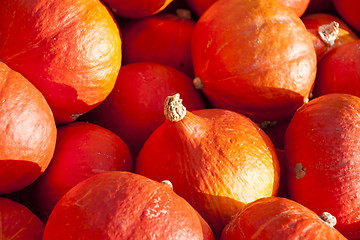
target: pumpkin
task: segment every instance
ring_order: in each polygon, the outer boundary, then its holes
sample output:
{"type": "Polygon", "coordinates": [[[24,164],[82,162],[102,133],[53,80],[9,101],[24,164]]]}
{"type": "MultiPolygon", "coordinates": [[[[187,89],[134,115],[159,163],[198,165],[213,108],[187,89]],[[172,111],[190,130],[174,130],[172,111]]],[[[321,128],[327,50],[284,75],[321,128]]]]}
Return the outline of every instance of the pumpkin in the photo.
{"type": "Polygon", "coordinates": [[[219,236],[223,228],[234,214],[240,210],[244,205],[257,199],[263,197],[276,195],[279,184],[279,165],[275,149],[270,139],[256,124],[246,117],[233,111],[222,109],[207,109],[195,110],[191,112],[186,110],[179,95],[178,94],[165,98],[164,111],[166,118],[165,122],[155,130],[145,143],[137,158],[135,172],[155,180],[168,179],[173,183],[175,192],[188,201],[203,217],[209,224],[214,233],[215,237],[219,236]]]}
{"type": "Polygon", "coordinates": [[[196,23],[192,20],[190,11],[185,9],[178,9],[176,15],[171,13],[163,14],[159,14],[143,19],[128,21],[121,25],[122,38],[123,42],[123,65],[136,62],[146,62],[144,61],[154,62],[171,66],[185,73],[190,77],[194,77],[191,55],[191,41],[192,33],[196,23]]]}
{"type": "Polygon", "coordinates": [[[27,208],[23,205],[17,202],[7,198],[0,197],[0,235],[2,239],[21,240],[41,240],[44,228],[44,223],[33,213],[27,208]]]}
{"type": "Polygon", "coordinates": [[[360,239],[360,216],[359,212],[360,206],[360,201],[358,197],[360,190],[360,182],[358,178],[360,172],[360,98],[350,94],[332,93],[315,98],[307,103],[296,112],[285,134],[285,155],[287,171],[287,184],[290,198],[319,214],[325,211],[329,212],[335,216],[337,220],[336,228],[346,237],[350,239],[360,239]]]}
{"type": "Polygon", "coordinates": [[[180,92],[183,97],[185,102],[189,105],[189,109],[201,109],[206,107],[202,94],[194,88],[192,84],[192,79],[184,73],[170,66],[152,62],[138,62],[124,65],[121,69],[114,89],[108,98],[98,107],[84,116],[82,120],[96,123],[104,127],[109,129],[121,137],[127,144],[133,156],[136,157],[144,143],[150,135],[165,119],[163,112],[163,100],[166,96],[180,92]]]}
{"type": "Polygon", "coordinates": [[[161,11],[169,5],[174,0],[150,0],[152,1],[144,0],[139,0],[135,1],[131,0],[103,0],[104,3],[107,4],[116,15],[121,17],[126,18],[134,19],[147,17],[155,14],[161,11]]]}
{"type": "Polygon", "coordinates": [[[207,224],[188,202],[174,193],[169,185],[157,182],[133,173],[120,171],[111,171],[104,173],[100,173],[81,182],[67,192],[56,205],[47,222],[43,236],[43,240],[72,239],[102,239],[106,240],[125,239],[165,239],[169,240],[188,239],[214,240],[211,230],[207,224]]]}
{"type": "Polygon", "coordinates": [[[347,239],[332,226],[336,223],[336,219],[328,212],[323,213],[320,217],[314,212],[300,204],[287,198],[275,197],[270,197],[257,200],[249,204],[232,219],[224,229],[221,236],[220,240],[260,239],[264,240],[281,239],[307,239],[311,240],[320,239],[326,240],[333,239],[345,240],[347,239]]]}
{"type": "Polygon", "coordinates": [[[332,0],[332,2],[337,12],[341,17],[343,19],[354,29],[358,32],[360,32],[360,17],[359,13],[360,9],[360,2],[356,0],[332,0]]]}
{"type": "Polygon", "coordinates": [[[337,47],[332,50],[325,55],[318,64],[318,71],[315,83],[314,92],[314,96],[321,96],[330,93],[346,93],[354,95],[360,97],[360,40],[355,41],[347,43],[337,47]]]}
{"type": "Polygon", "coordinates": [[[95,107],[107,97],[114,85],[121,63],[121,40],[118,26],[108,9],[98,0],[66,0],[62,1],[44,0],[1,0],[0,5],[0,59],[14,70],[19,72],[37,87],[45,97],[51,108],[58,124],[73,122],[80,115],[95,107]]]}
{"type": "Polygon", "coordinates": [[[271,121],[278,121],[290,118],[303,103],[307,102],[314,83],[316,72],[316,55],[311,36],[298,16],[291,10],[276,0],[256,0],[252,1],[238,0],[216,1],[199,19],[193,33],[192,52],[195,75],[203,92],[213,107],[229,109],[243,114],[256,122],[271,121]]]}
{"type": "Polygon", "coordinates": [[[317,52],[318,61],[329,51],[333,48],[341,45],[346,43],[355,41],[359,39],[355,32],[342,20],[338,17],[334,15],[330,14],[322,13],[316,13],[312,14],[309,14],[302,17],[302,20],[309,32],[315,36],[314,43],[315,48],[317,52]]]}
{"type": "Polygon", "coordinates": [[[87,178],[98,173],[115,170],[128,171],[133,171],[133,161],[127,146],[123,140],[114,133],[100,126],[91,123],[79,122],[75,122],[70,124],[58,127],[58,137],[53,158],[49,166],[43,174],[32,184],[20,192],[20,199],[26,205],[44,221],[46,221],[55,205],[59,200],[67,191],[78,183],[87,178]]]}
{"type": "Polygon", "coordinates": [[[11,69],[4,63],[0,61],[0,194],[5,194],[17,191],[27,186],[37,179],[45,170],[51,161],[55,147],[57,131],[53,115],[49,106],[44,97],[30,82],[17,72],[11,69]]]}

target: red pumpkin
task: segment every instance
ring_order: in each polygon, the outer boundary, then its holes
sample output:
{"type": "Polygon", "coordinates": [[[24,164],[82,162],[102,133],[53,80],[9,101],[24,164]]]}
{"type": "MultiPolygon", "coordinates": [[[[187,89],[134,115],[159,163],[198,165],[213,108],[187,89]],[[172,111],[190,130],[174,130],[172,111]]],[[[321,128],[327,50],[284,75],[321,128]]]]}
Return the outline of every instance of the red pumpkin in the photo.
{"type": "Polygon", "coordinates": [[[256,0],[252,1],[238,0],[231,0],[227,1],[217,1],[200,17],[193,33],[192,52],[195,75],[202,83],[203,92],[214,107],[229,109],[244,114],[256,122],[280,120],[290,118],[297,108],[307,101],[315,80],[316,70],[316,55],[311,36],[298,16],[288,8],[276,0],[256,0]]]}
{"type": "Polygon", "coordinates": [[[152,239],[175,240],[179,239],[210,240],[214,239],[211,230],[208,225],[192,207],[182,198],[175,194],[171,188],[166,184],[153,181],[143,176],[128,172],[114,171],[98,174],[83,181],[70,190],[58,203],[51,214],[44,231],[43,240],[74,239],[101,239],[106,240],[129,239],[152,239]]]}
{"type": "Polygon", "coordinates": [[[273,197],[268,197],[257,200],[247,205],[243,210],[233,217],[231,221],[224,229],[221,236],[221,240],[259,239],[263,240],[284,239],[303,239],[314,240],[319,239],[328,240],[333,239],[345,240],[347,239],[332,226],[337,221],[328,212],[319,217],[316,213],[296,202],[285,198],[273,197]]]}
{"type": "Polygon", "coordinates": [[[104,0],[104,3],[106,3],[116,15],[117,15],[124,18],[132,18],[130,19],[142,18],[150,16],[155,14],[161,11],[170,4],[173,0],[150,0],[152,1],[144,0],[136,0],[138,1],[130,0],[104,0]]]}
{"type": "Polygon", "coordinates": [[[183,9],[179,9],[177,15],[168,13],[169,14],[159,14],[144,19],[129,21],[121,27],[123,44],[123,64],[148,61],[168,65],[173,67],[187,74],[188,76],[193,77],[194,75],[191,56],[191,39],[193,30],[195,27],[195,21],[191,19],[191,15],[190,11],[183,9]]]}
{"type": "Polygon", "coordinates": [[[133,161],[127,146],[122,139],[112,132],[104,128],[94,124],[82,122],[77,122],[58,127],[58,137],[55,152],[52,160],[46,171],[32,184],[20,193],[22,201],[44,221],[46,221],[55,205],[64,194],[71,188],[81,181],[98,173],[115,170],[128,171],[133,171],[133,161]]]}
{"type": "Polygon", "coordinates": [[[309,208],[318,214],[327,211],[334,215],[337,220],[336,228],[346,237],[350,239],[360,239],[360,216],[359,212],[360,206],[360,201],[358,197],[360,190],[360,182],[358,178],[360,174],[360,98],[352,95],[334,93],[321,96],[312,100],[299,109],[295,114],[285,134],[285,154],[287,170],[287,184],[291,199],[309,208]]]}
{"type": "Polygon", "coordinates": [[[223,228],[235,213],[239,211],[244,205],[259,198],[276,195],[279,184],[279,165],[274,146],[266,134],[254,123],[249,119],[238,113],[223,109],[205,109],[189,112],[182,104],[178,94],[167,98],[164,109],[166,120],[160,127],[155,130],[145,143],[138,156],[136,163],[136,173],[143,175],[155,180],[168,179],[173,183],[175,192],[186,199],[204,218],[208,222],[217,238],[220,234],[223,228]]]}
{"type": "Polygon", "coordinates": [[[346,93],[354,95],[360,97],[360,40],[359,40],[336,47],[325,55],[318,64],[318,72],[315,83],[314,92],[314,96],[319,96],[324,95],[330,93],[346,93]]]}
{"type": "Polygon", "coordinates": [[[336,10],[341,17],[342,18],[353,28],[358,32],[360,32],[360,14],[359,16],[360,8],[360,2],[357,0],[331,0],[334,5],[336,10]]]}
{"type": "Polygon", "coordinates": [[[312,14],[306,15],[301,19],[310,33],[311,32],[314,36],[314,42],[315,48],[317,52],[318,61],[329,51],[333,48],[342,45],[346,43],[355,41],[359,39],[357,35],[353,31],[346,23],[336,16],[334,15],[323,13],[316,13],[312,14]]]}
{"type": "Polygon", "coordinates": [[[21,204],[12,200],[0,196],[0,233],[1,239],[22,240],[41,240],[44,228],[44,223],[33,213],[27,208],[21,204]]]}
{"type": "Polygon", "coordinates": [[[113,91],[103,104],[84,116],[84,119],[98,124],[109,129],[120,136],[127,144],[134,157],[137,155],[145,141],[150,135],[165,119],[163,112],[163,101],[168,95],[180,92],[191,110],[205,108],[204,100],[200,93],[192,86],[192,79],[185,74],[169,66],[151,62],[140,62],[126,65],[121,68],[116,84],[113,91]]]}
{"type": "Polygon", "coordinates": [[[118,26],[107,8],[98,0],[65,0],[61,1],[45,0],[1,0],[0,5],[0,60],[23,75],[40,90],[48,102],[54,114],[57,123],[65,123],[73,121],[80,115],[93,108],[105,99],[113,88],[121,63],[121,41],[118,26]]]}
{"type": "Polygon", "coordinates": [[[0,61],[0,195],[17,191],[29,185],[43,173],[49,164],[54,152],[57,132],[53,115],[49,106],[44,97],[30,82],[17,72],[12,70],[5,64],[0,61]]]}

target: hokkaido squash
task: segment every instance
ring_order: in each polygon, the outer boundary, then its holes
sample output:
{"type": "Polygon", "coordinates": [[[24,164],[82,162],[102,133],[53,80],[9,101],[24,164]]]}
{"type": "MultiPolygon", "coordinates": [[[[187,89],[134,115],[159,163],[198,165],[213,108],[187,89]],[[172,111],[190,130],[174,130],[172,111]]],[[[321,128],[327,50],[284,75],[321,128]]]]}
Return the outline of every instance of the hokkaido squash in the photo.
{"type": "Polygon", "coordinates": [[[165,14],[160,13],[143,19],[128,21],[121,25],[122,38],[123,42],[123,65],[136,62],[154,62],[171,66],[185,73],[190,77],[194,77],[194,72],[192,64],[191,53],[191,41],[192,35],[196,22],[191,19],[191,14],[189,10],[182,9],[178,9],[176,14],[169,13],[165,14]]]}
{"type": "Polygon", "coordinates": [[[252,1],[240,0],[229,0],[227,1],[216,1],[199,19],[193,33],[192,52],[195,76],[201,84],[199,86],[213,107],[229,109],[241,113],[256,122],[271,121],[277,121],[290,118],[303,103],[307,102],[315,80],[317,59],[311,36],[298,16],[291,10],[276,0],[256,0],[252,1]]]}
{"type": "Polygon", "coordinates": [[[360,40],[350,42],[337,47],[333,49],[329,52],[319,61],[318,66],[318,71],[313,92],[315,97],[316,97],[331,93],[346,93],[354,95],[360,97],[360,40]]]}
{"type": "Polygon", "coordinates": [[[341,17],[343,19],[354,29],[359,33],[360,33],[360,17],[359,13],[360,9],[360,2],[356,0],[332,0],[332,2],[337,12],[341,17]]]}
{"type": "Polygon", "coordinates": [[[337,223],[335,227],[348,239],[360,239],[360,233],[360,201],[358,197],[360,192],[360,182],[358,178],[360,174],[360,97],[348,94],[332,93],[315,98],[307,103],[296,112],[285,134],[285,155],[287,171],[287,184],[290,198],[319,214],[325,211],[329,212],[336,217],[337,223]]]}
{"type": "Polygon", "coordinates": [[[76,122],[58,127],[58,134],[55,152],[50,164],[44,173],[32,184],[20,192],[20,200],[42,219],[45,223],[54,206],[65,193],[78,183],[98,173],[109,171],[133,171],[133,161],[128,148],[124,141],[114,133],[100,126],[91,123],[81,122],[76,122]]]}
{"type": "Polygon", "coordinates": [[[313,14],[309,14],[302,17],[302,20],[309,32],[314,35],[314,45],[317,52],[318,61],[328,52],[333,48],[349,42],[357,41],[359,38],[353,30],[341,19],[335,15],[323,13],[315,13],[313,14]]]}
{"type": "Polygon", "coordinates": [[[120,171],[111,171],[104,173],[100,173],[81,182],[67,192],[55,207],[45,227],[43,240],[84,239],[95,239],[110,240],[127,239],[131,240],[148,239],[179,240],[177,239],[214,240],[211,230],[208,225],[188,202],[174,193],[169,185],[157,182],[133,173],[120,171]]]}
{"type": "Polygon", "coordinates": [[[108,9],[98,0],[64,0],[60,1],[46,0],[0,0],[0,60],[16,71],[20,73],[36,86],[45,97],[53,112],[56,122],[60,124],[74,121],[80,115],[95,107],[106,98],[114,86],[121,63],[121,40],[118,26],[108,9]]]}
{"type": "Polygon", "coordinates": [[[4,63],[0,61],[0,194],[5,194],[17,191],[27,186],[37,179],[45,170],[49,164],[53,156],[55,147],[57,131],[53,115],[50,108],[43,95],[30,82],[17,72],[12,70],[4,63]]]}
{"type": "Polygon", "coordinates": [[[120,136],[128,146],[134,158],[135,158],[145,142],[150,135],[165,119],[163,112],[163,100],[166,96],[180,92],[185,100],[190,110],[201,109],[206,107],[204,99],[200,92],[196,90],[192,84],[192,79],[184,73],[170,66],[153,62],[137,62],[125,65],[121,69],[114,89],[106,100],[100,105],[93,110],[83,116],[80,120],[93,122],[110,130],[120,136]]]}
{"type": "Polygon", "coordinates": [[[23,205],[13,200],[4,197],[0,197],[0,235],[2,239],[21,240],[41,240],[44,228],[44,223],[33,213],[27,208],[23,205]]]}
{"type": "Polygon", "coordinates": [[[259,239],[263,240],[284,239],[300,239],[315,240],[319,239],[326,240],[346,240],[346,238],[332,226],[336,224],[336,219],[330,213],[325,212],[320,216],[304,206],[296,202],[286,198],[274,197],[270,197],[260,199],[248,204],[245,208],[236,215],[224,229],[221,236],[221,240],[259,239]]]}
{"type": "Polygon", "coordinates": [[[187,111],[178,94],[165,98],[164,111],[166,118],[165,122],[155,130],[145,143],[138,156],[136,163],[136,173],[140,174],[155,180],[164,179],[170,180],[173,184],[175,192],[186,199],[203,217],[209,224],[214,233],[215,237],[219,237],[223,228],[235,213],[242,209],[244,205],[259,198],[276,195],[279,184],[279,165],[275,149],[270,139],[258,126],[245,116],[229,110],[221,109],[207,109],[187,111]]]}

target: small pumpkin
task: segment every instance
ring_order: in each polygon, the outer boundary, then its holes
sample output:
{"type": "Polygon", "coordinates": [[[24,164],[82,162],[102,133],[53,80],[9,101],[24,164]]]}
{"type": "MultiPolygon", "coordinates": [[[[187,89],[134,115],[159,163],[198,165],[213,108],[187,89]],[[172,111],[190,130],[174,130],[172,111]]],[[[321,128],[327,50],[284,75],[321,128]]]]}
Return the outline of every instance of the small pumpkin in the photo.
{"type": "Polygon", "coordinates": [[[356,0],[332,0],[332,2],[337,12],[341,17],[343,19],[354,29],[359,33],[360,33],[360,17],[359,13],[360,9],[360,2],[356,0]]]}
{"type": "Polygon", "coordinates": [[[203,92],[213,107],[229,109],[240,113],[250,118],[255,122],[288,120],[302,104],[307,102],[315,80],[317,59],[311,36],[298,16],[291,10],[276,0],[256,0],[252,1],[238,0],[229,0],[227,1],[216,1],[199,19],[193,33],[192,52],[195,75],[198,80],[202,83],[200,88],[203,92]]]}
{"type": "Polygon", "coordinates": [[[222,230],[234,214],[244,207],[248,203],[262,197],[275,196],[279,185],[279,165],[275,149],[270,139],[256,124],[246,117],[233,111],[222,109],[206,109],[187,111],[180,98],[179,93],[166,98],[164,106],[165,122],[156,129],[148,139],[141,150],[136,161],[136,173],[140,174],[155,180],[168,179],[173,183],[175,192],[187,200],[203,217],[209,224],[214,233],[215,237],[219,237],[222,230]]]}
{"type": "Polygon", "coordinates": [[[331,93],[346,93],[354,95],[360,97],[360,40],[350,42],[337,47],[333,49],[329,52],[319,61],[318,66],[318,71],[313,92],[315,97],[316,97],[331,93]]]}
{"type": "Polygon", "coordinates": [[[178,9],[176,14],[169,13],[165,14],[160,13],[143,19],[128,21],[121,25],[122,38],[123,42],[123,63],[124,65],[136,62],[154,62],[171,66],[185,73],[190,77],[194,77],[191,55],[191,43],[192,33],[195,27],[196,22],[192,20],[190,11],[185,9],[178,9]]]}
{"type": "Polygon", "coordinates": [[[109,171],[133,171],[133,161],[128,148],[124,141],[114,133],[106,129],[95,124],[83,122],[76,122],[58,127],[58,136],[54,155],[49,166],[43,174],[32,184],[20,192],[21,201],[29,207],[33,211],[44,221],[46,221],[55,205],[66,192],[78,183],[98,173],[109,171]]]}
{"type": "Polygon", "coordinates": [[[360,202],[358,197],[360,189],[360,182],[358,178],[360,173],[360,98],[351,94],[332,93],[315,98],[304,105],[296,112],[285,134],[285,154],[287,174],[287,185],[291,199],[307,207],[319,215],[326,210],[336,217],[337,223],[335,227],[346,237],[350,239],[360,239],[360,220],[359,216],[360,202]]]}
{"type": "Polygon", "coordinates": [[[131,240],[144,239],[157,239],[176,240],[180,239],[213,240],[214,238],[208,225],[188,202],[174,193],[169,185],[157,182],[133,173],[120,171],[109,171],[111,172],[100,173],[81,182],[66,193],[57,204],[50,216],[44,230],[43,240],[84,239],[99,239],[108,240],[127,239],[131,240]]]}
{"type": "Polygon", "coordinates": [[[317,52],[318,61],[328,52],[333,48],[349,42],[357,41],[359,38],[356,34],[343,20],[336,16],[331,14],[323,13],[315,13],[313,14],[309,14],[302,17],[302,20],[309,32],[313,34],[315,38],[314,40],[315,48],[317,52]]]}
{"type": "Polygon", "coordinates": [[[138,153],[149,136],[165,119],[163,112],[163,100],[166,96],[180,92],[191,110],[197,109],[201,109],[206,107],[204,99],[200,92],[195,89],[192,83],[192,79],[184,73],[170,66],[153,62],[138,62],[125,65],[121,68],[116,84],[113,91],[105,101],[95,109],[84,115],[81,120],[93,122],[112,131],[121,137],[127,144],[134,158],[138,153]]]}
{"type": "Polygon", "coordinates": [[[139,0],[135,1],[131,0],[104,0],[104,3],[106,3],[116,15],[124,18],[128,18],[133,19],[142,18],[154,15],[160,12],[166,8],[169,4],[173,2],[173,0],[150,0],[152,1],[144,0],[139,0]]]}
{"type": "Polygon", "coordinates": [[[16,71],[20,73],[41,91],[52,109],[55,119],[58,124],[68,123],[73,121],[82,114],[94,108],[108,96],[114,85],[121,65],[121,41],[119,29],[112,15],[100,0],[64,0],[60,1],[46,0],[1,0],[0,5],[0,60],[16,71]]]}
{"type": "Polygon", "coordinates": [[[44,228],[44,223],[33,213],[27,208],[23,205],[13,200],[4,197],[0,197],[0,235],[2,239],[21,240],[41,240],[44,228]]]}
{"type": "Polygon", "coordinates": [[[41,92],[25,78],[19,73],[11,69],[4,63],[0,61],[0,194],[5,194],[15,192],[24,188],[36,180],[45,170],[49,164],[53,156],[56,142],[57,130],[52,112],[47,102],[41,92]]]}
{"type": "Polygon", "coordinates": [[[261,239],[261,240],[284,239],[305,239],[314,240],[318,239],[327,240],[346,240],[346,238],[332,226],[336,224],[336,219],[330,213],[325,212],[320,216],[304,206],[296,202],[286,198],[276,197],[270,197],[257,200],[249,204],[233,218],[223,230],[220,240],[261,239]]]}

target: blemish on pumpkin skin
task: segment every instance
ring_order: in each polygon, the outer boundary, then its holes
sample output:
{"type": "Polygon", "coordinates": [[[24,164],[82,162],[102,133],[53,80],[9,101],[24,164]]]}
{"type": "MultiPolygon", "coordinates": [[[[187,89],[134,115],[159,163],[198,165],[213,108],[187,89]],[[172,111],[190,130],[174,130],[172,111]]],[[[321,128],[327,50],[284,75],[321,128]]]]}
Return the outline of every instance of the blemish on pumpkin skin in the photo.
{"type": "Polygon", "coordinates": [[[295,166],[295,167],[293,171],[294,171],[296,175],[296,179],[300,179],[304,177],[306,173],[306,169],[304,168],[303,167],[302,163],[297,163],[295,166]]]}

